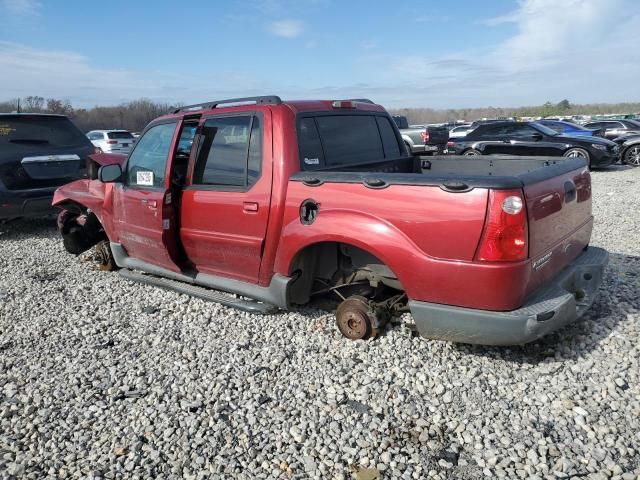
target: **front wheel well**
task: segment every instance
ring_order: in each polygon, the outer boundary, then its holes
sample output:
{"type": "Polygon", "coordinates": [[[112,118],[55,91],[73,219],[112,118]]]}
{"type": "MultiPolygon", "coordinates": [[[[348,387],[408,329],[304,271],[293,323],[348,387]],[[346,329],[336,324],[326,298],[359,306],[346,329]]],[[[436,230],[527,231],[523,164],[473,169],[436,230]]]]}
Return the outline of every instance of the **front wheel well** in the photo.
{"type": "Polygon", "coordinates": [[[98,217],[86,207],[76,202],[70,201],[66,201],[57,205],[61,210],[57,218],[57,223],[58,229],[63,239],[63,245],[68,252],[73,254],[78,255],[88,250],[100,242],[108,239],[103,226],[98,217]]]}
{"type": "Polygon", "coordinates": [[[300,305],[308,302],[314,294],[327,293],[343,288],[351,290],[356,289],[359,294],[374,294],[382,288],[391,289],[395,291],[403,291],[400,281],[390,268],[382,261],[374,255],[361,248],[343,242],[322,242],[307,246],[299,252],[291,263],[289,273],[294,279],[290,287],[289,296],[291,303],[300,305]]]}

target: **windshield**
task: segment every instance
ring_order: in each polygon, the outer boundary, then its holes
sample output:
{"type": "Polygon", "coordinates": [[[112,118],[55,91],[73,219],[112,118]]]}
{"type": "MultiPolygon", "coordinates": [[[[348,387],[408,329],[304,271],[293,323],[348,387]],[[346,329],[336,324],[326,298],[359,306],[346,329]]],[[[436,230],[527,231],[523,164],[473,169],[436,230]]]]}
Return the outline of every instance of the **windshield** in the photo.
{"type": "Polygon", "coordinates": [[[532,123],[531,125],[538,130],[543,133],[549,136],[557,136],[558,132],[546,126],[539,123],[532,123]]]}

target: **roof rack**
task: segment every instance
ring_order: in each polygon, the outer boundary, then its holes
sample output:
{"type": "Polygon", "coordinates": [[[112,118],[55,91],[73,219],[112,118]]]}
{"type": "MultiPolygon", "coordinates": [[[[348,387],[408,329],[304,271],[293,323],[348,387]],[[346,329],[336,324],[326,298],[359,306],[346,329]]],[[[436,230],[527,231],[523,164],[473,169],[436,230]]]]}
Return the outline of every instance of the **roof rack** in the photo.
{"type": "Polygon", "coordinates": [[[211,109],[223,104],[244,103],[248,103],[253,102],[257,104],[279,104],[283,101],[277,96],[255,96],[253,97],[247,97],[212,101],[191,105],[181,107],[173,111],[173,113],[178,113],[182,111],[205,109],[211,109]]]}

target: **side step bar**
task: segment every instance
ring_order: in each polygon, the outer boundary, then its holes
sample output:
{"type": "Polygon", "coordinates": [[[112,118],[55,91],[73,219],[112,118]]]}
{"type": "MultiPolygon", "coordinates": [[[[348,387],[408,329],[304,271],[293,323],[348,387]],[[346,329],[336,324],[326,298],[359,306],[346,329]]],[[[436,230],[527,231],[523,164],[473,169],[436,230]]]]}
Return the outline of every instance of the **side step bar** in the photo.
{"type": "Polygon", "coordinates": [[[226,306],[243,310],[251,313],[262,314],[270,314],[275,312],[279,309],[272,305],[249,300],[245,300],[233,297],[229,294],[199,286],[136,271],[124,268],[118,271],[121,276],[129,280],[149,285],[200,298],[204,300],[215,302],[226,306]]]}

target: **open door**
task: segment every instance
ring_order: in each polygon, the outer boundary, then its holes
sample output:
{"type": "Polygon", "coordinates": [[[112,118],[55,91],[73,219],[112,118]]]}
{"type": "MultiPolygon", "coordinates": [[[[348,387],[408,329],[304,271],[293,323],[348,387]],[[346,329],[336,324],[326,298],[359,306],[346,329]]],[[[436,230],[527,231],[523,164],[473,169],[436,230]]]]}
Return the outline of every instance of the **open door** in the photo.
{"type": "Polygon", "coordinates": [[[126,250],[130,257],[177,272],[181,270],[179,265],[180,253],[177,243],[177,230],[175,212],[171,191],[171,175],[173,155],[176,145],[180,124],[178,120],[158,123],[147,128],[136,144],[124,167],[123,182],[113,188],[113,207],[118,213],[115,226],[118,241],[126,250]]]}

